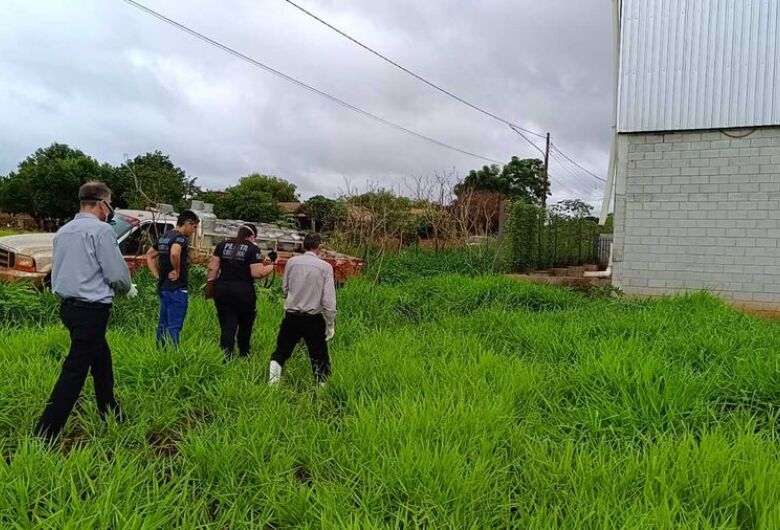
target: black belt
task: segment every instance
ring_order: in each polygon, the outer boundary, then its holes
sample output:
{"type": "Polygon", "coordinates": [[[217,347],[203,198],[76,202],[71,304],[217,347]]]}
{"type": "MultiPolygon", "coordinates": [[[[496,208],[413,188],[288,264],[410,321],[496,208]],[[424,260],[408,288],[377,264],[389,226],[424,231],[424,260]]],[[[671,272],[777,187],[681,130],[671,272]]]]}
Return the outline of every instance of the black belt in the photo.
{"type": "Polygon", "coordinates": [[[64,306],[65,305],[82,308],[97,309],[105,309],[111,307],[111,303],[90,302],[81,300],[74,298],[63,298],[61,302],[64,306]]]}
{"type": "Polygon", "coordinates": [[[322,316],[321,313],[310,313],[299,311],[286,311],[286,314],[296,316],[306,316],[311,317],[322,316]]]}

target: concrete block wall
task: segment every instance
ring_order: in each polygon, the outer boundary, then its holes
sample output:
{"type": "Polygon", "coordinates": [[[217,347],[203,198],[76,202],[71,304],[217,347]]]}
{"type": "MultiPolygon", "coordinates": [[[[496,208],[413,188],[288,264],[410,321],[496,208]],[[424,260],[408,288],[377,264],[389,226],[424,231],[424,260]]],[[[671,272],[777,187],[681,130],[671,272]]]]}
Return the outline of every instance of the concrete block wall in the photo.
{"type": "Polygon", "coordinates": [[[742,130],[685,132],[657,134],[624,134],[618,136],[615,211],[615,237],[613,251],[613,283],[628,293],[642,295],[663,295],[695,290],[707,290],[753,310],[780,311],[780,127],[742,130]]]}

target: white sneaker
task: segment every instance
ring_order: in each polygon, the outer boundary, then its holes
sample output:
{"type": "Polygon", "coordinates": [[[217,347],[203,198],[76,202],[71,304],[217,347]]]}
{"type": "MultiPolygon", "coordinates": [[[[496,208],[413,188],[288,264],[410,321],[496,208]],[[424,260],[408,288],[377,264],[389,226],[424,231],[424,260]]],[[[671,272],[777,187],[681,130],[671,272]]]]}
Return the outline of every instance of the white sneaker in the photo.
{"type": "Polygon", "coordinates": [[[269,368],[269,385],[275,385],[279,383],[281,379],[282,371],[282,366],[275,361],[271,361],[269,368]]]}

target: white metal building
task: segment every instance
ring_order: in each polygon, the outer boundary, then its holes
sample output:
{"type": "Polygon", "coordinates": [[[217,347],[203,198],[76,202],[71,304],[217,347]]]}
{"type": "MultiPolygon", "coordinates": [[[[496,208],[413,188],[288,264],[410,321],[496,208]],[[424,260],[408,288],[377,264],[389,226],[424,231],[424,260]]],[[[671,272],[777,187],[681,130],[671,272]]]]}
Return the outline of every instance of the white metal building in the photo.
{"type": "Polygon", "coordinates": [[[616,67],[615,135],[603,217],[614,195],[615,239],[613,250],[613,283],[630,294],[654,295],[705,289],[756,310],[780,310],[780,0],[614,0],[616,67]]]}

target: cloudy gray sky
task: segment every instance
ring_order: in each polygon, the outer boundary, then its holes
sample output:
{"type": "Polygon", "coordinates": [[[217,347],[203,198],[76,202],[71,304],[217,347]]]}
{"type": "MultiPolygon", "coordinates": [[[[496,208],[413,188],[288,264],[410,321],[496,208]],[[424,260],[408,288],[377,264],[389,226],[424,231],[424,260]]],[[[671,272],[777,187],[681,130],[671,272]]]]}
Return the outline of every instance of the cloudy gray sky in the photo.
{"type": "MultiPolygon", "coordinates": [[[[304,197],[319,193],[337,195],[348,181],[357,187],[369,182],[400,189],[405,178],[453,171],[462,174],[484,163],[377,124],[230,56],[156,20],[120,0],[3,0],[0,12],[0,175],[8,172],[38,147],[62,141],[102,161],[119,164],[124,158],[159,148],[205,188],[224,188],[250,172],[270,173],[296,182],[304,197]]],[[[611,9],[609,0],[375,0],[298,0],[300,4],[379,51],[476,104],[535,131],[549,132],[563,151],[600,176],[606,173],[612,115],[611,9]]],[[[156,10],[277,69],[373,113],[436,139],[497,160],[536,155],[534,150],[509,128],[440,94],[380,60],[280,0],[173,1],[138,0],[156,10]]],[[[576,177],[554,159],[551,169],[555,197],[601,198],[594,182],[576,177]]]]}

